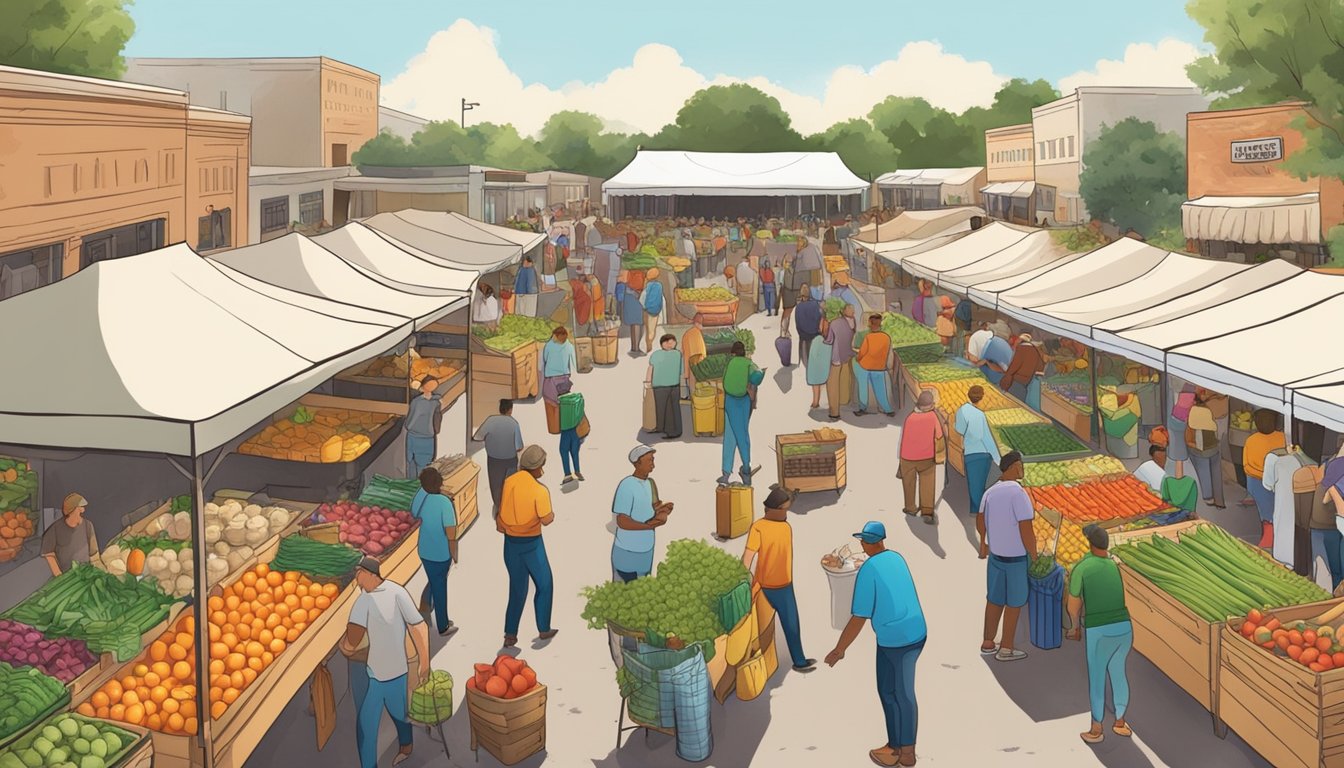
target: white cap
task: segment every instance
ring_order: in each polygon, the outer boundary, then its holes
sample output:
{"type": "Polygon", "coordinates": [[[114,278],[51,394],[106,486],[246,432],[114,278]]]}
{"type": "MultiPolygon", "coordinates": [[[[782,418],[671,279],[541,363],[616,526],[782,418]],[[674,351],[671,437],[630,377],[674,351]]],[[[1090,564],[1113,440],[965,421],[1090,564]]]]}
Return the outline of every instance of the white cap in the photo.
{"type": "Polygon", "coordinates": [[[648,454],[655,453],[656,449],[650,446],[641,443],[631,450],[628,455],[628,459],[631,464],[638,462],[644,456],[648,454]]]}

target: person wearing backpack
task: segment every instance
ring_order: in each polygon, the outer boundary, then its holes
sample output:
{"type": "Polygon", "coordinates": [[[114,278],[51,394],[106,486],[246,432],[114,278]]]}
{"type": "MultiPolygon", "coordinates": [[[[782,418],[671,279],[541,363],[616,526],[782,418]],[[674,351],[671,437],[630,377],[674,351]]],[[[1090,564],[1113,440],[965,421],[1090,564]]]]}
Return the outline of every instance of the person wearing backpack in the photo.
{"type": "Polygon", "coordinates": [[[441,393],[436,392],[438,381],[432,377],[427,377],[421,381],[418,387],[421,396],[413,398],[408,405],[406,421],[406,458],[408,478],[418,478],[421,471],[435,459],[436,437],[441,428],[442,422],[441,393]]]}
{"type": "Polygon", "coordinates": [[[581,481],[585,479],[581,473],[579,459],[579,451],[584,435],[579,435],[580,431],[586,430],[586,420],[583,394],[571,391],[571,386],[567,380],[562,384],[559,394],[560,424],[560,453],[565,474],[562,484],[581,481]]]}
{"type": "Polygon", "coordinates": [[[752,474],[757,470],[751,466],[749,424],[753,403],[752,388],[759,385],[764,379],[764,371],[756,366],[746,355],[744,342],[738,341],[731,346],[731,357],[725,369],[723,377],[725,421],[722,455],[722,473],[718,484],[727,484],[731,475],[734,453],[739,454],[741,459],[740,477],[744,485],[750,485],[752,474]]]}

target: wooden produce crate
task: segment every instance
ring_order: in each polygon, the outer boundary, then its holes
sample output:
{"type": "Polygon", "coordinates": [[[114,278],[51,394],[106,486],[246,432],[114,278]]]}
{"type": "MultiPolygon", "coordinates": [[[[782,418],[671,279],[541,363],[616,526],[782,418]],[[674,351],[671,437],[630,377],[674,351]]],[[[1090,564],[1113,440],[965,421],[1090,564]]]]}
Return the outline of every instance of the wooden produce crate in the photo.
{"type": "Polygon", "coordinates": [[[1042,412],[1063,426],[1076,436],[1086,441],[1091,441],[1092,421],[1092,415],[1080,410],[1068,400],[1047,388],[1042,387],[1041,396],[1041,408],[1042,412]]]}
{"type": "Polygon", "coordinates": [[[947,465],[964,477],[966,473],[964,459],[964,439],[961,434],[950,428],[949,420],[939,413],[938,417],[942,425],[946,441],[947,465]]]}
{"type": "Polygon", "coordinates": [[[500,385],[508,389],[510,397],[514,399],[529,399],[539,394],[539,345],[534,341],[530,341],[506,353],[501,353],[486,346],[473,335],[470,345],[471,350],[470,365],[472,387],[478,383],[500,385]]]}
{"type": "Polygon", "coordinates": [[[809,432],[777,435],[775,447],[779,482],[785,489],[801,492],[810,492],[843,489],[847,483],[846,438],[839,430],[815,430],[809,432]],[[783,448],[788,445],[816,445],[828,450],[819,453],[785,457],[783,448]]]}
{"type": "MultiPolygon", "coordinates": [[[[1258,646],[1239,632],[1243,617],[1232,617],[1222,624],[1218,669],[1220,691],[1218,717],[1272,765],[1284,768],[1331,768],[1344,765],[1344,669],[1338,668],[1319,673],[1258,646]]],[[[1284,623],[1307,619],[1319,615],[1341,601],[1332,600],[1266,611],[1284,623]]]]}
{"type": "Polygon", "coordinates": [[[478,491],[480,468],[474,461],[468,460],[444,478],[443,492],[448,496],[453,505],[457,520],[457,537],[459,541],[478,517],[478,491]]]}
{"type": "Polygon", "coordinates": [[[109,768],[150,768],[155,764],[154,757],[154,749],[150,730],[141,727],[125,723],[111,721],[117,728],[136,735],[137,739],[132,747],[120,758],[115,762],[109,764],[109,768]]]}
{"type": "Polygon", "coordinates": [[[505,765],[513,765],[545,749],[547,689],[545,685],[539,683],[533,690],[515,699],[500,699],[466,688],[466,698],[471,734],[471,747],[474,753],[481,747],[505,765]]]}

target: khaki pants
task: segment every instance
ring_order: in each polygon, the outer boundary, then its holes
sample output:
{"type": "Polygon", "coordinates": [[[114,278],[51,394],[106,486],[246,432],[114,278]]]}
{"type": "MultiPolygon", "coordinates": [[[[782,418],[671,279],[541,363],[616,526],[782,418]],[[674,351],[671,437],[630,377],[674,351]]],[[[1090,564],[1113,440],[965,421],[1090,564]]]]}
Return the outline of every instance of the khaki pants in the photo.
{"type": "Polygon", "coordinates": [[[650,353],[660,348],[656,344],[656,340],[659,336],[659,315],[652,314],[645,311],[645,318],[644,330],[645,340],[645,350],[650,353]]]}
{"type": "Polygon", "coordinates": [[[853,388],[853,374],[851,362],[846,362],[838,365],[832,364],[827,380],[826,389],[829,415],[837,418],[840,414],[840,407],[850,401],[853,388]]]}
{"type": "Polygon", "coordinates": [[[936,488],[936,464],[933,458],[915,461],[900,459],[898,474],[901,479],[904,493],[904,510],[916,510],[915,502],[916,488],[918,484],[918,513],[926,515],[933,513],[936,488]]]}

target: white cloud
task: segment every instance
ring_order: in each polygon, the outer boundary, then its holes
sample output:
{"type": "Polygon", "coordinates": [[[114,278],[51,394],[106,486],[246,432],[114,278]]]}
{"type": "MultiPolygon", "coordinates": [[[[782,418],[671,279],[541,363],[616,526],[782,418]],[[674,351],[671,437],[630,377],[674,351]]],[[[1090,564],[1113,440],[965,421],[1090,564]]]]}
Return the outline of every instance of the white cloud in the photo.
{"type": "Polygon", "coordinates": [[[1174,39],[1165,39],[1156,44],[1136,43],[1128,45],[1121,60],[1100,59],[1094,69],[1075,73],[1059,80],[1059,88],[1062,93],[1069,93],[1081,86],[1107,85],[1114,86],[1192,86],[1185,67],[1201,55],[1200,49],[1189,43],[1174,39]]]}
{"type": "Polygon", "coordinates": [[[869,70],[846,66],[832,72],[821,99],[796,93],[761,76],[741,78],[724,75],[709,77],[687,66],[675,49],[658,43],[641,46],[629,65],[614,70],[597,83],[569,83],[557,90],[540,84],[525,84],[507,65],[497,51],[495,31],[461,19],[432,37],[425,50],[413,58],[404,71],[382,84],[382,99],[388,105],[430,119],[457,120],[462,97],[482,104],[469,116],[476,121],[510,122],[526,134],[534,134],[554,112],[569,108],[599,115],[609,123],[653,133],[672,120],[686,99],[704,86],[746,82],[777,98],[802,133],[820,132],[837,121],[866,115],[873,105],[891,95],[920,96],[937,105],[956,111],[989,103],[1006,78],[996,74],[988,63],[946,53],[937,42],[912,42],[902,48],[895,59],[885,61],[869,70]]]}

